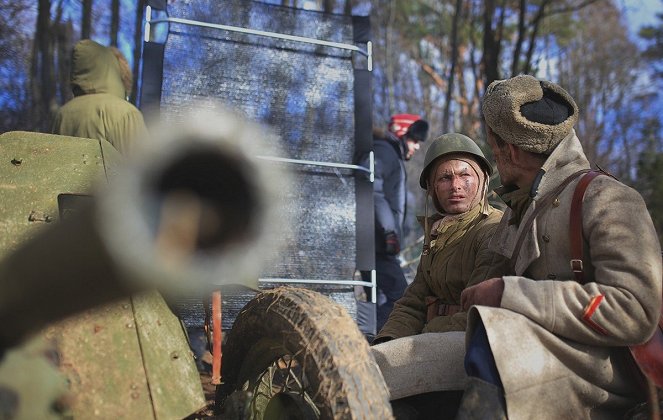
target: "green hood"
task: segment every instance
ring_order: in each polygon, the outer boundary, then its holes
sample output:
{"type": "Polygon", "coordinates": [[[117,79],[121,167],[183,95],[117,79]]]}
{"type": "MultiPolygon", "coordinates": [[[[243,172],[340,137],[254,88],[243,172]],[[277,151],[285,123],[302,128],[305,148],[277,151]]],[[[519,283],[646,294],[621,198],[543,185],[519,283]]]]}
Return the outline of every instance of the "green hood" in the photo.
{"type": "Polygon", "coordinates": [[[72,55],[72,62],[71,85],[75,96],[86,94],[99,93],[108,93],[123,99],[125,98],[125,90],[122,82],[120,68],[117,59],[110,48],[101,45],[89,39],[79,41],[75,46],[72,55]]]}

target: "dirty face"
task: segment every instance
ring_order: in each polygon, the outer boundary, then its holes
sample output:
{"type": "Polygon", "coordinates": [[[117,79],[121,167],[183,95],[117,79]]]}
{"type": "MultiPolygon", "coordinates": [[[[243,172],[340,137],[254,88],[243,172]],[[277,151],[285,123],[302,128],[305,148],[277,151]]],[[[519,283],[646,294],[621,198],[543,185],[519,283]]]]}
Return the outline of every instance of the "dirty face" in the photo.
{"type": "Polygon", "coordinates": [[[514,184],[515,180],[513,173],[513,163],[511,158],[509,149],[507,145],[500,147],[495,140],[495,135],[490,128],[487,128],[487,142],[492,152],[494,159],[495,159],[501,182],[504,185],[509,185],[514,184]]]}
{"type": "Polygon", "coordinates": [[[481,184],[479,175],[469,163],[463,160],[451,159],[439,163],[435,169],[433,181],[433,186],[436,198],[439,204],[446,213],[451,214],[457,214],[465,212],[469,210],[479,201],[480,185],[481,184]]]}
{"type": "Polygon", "coordinates": [[[418,141],[413,140],[409,138],[407,138],[405,142],[406,146],[405,155],[405,160],[410,160],[415,153],[419,150],[420,146],[418,141]]]}

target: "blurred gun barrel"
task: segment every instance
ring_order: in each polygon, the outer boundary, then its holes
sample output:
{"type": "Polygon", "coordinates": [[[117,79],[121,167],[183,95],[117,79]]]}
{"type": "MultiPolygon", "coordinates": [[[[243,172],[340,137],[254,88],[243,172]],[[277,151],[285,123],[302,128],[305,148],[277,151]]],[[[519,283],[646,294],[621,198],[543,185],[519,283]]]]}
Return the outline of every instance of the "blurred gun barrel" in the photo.
{"type": "Polygon", "coordinates": [[[216,285],[242,283],[255,286],[265,256],[274,250],[276,243],[270,237],[267,226],[284,223],[278,202],[282,195],[285,173],[276,165],[256,162],[255,156],[270,147],[276,155],[274,137],[259,127],[227,111],[203,111],[186,116],[187,122],[156,127],[151,138],[126,166],[120,168],[116,177],[95,191],[94,197],[72,215],[43,230],[0,263],[0,348],[11,346],[46,324],[82,310],[102,304],[143,289],[156,288],[170,294],[198,294],[216,285]]]}

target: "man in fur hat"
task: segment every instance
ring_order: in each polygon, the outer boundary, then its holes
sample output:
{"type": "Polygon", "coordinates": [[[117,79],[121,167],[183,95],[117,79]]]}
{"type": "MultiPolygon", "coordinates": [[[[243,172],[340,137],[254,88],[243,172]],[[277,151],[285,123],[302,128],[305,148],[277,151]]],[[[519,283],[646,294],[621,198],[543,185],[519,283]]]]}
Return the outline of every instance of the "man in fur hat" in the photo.
{"type": "MultiPolygon", "coordinates": [[[[403,225],[405,220],[407,195],[405,161],[409,161],[419,148],[419,143],[425,141],[428,133],[428,123],[417,114],[396,114],[391,117],[387,131],[376,127],[373,131],[375,166],[374,192],[375,212],[375,239],[377,295],[376,322],[377,332],[381,329],[393,308],[395,301],[401,297],[407,285],[398,257],[403,237],[403,225]]],[[[369,273],[363,272],[364,281],[370,281],[369,273]]]]}
{"type": "Polygon", "coordinates": [[[488,142],[494,155],[503,185],[498,191],[508,207],[489,247],[511,261],[512,272],[468,288],[460,295],[463,308],[469,310],[465,366],[470,379],[463,398],[458,418],[560,419],[565,418],[622,418],[625,411],[646,397],[638,381],[643,378],[633,366],[628,347],[646,342],[654,333],[661,311],[661,249],[645,203],[638,193],[610,176],[597,176],[587,185],[581,210],[570,214],[574,191],[590,166],[573,128],[578,118],[578,108],[572,97],[557,84],[522,75],[510,79],[492,82],[485,93],[483,107],[488,142]],[[574,214],[580,225],[577,230],[569,230],[574,214]],[[579,259],[572,250],[575,242],[583,252],[579,259]]]}

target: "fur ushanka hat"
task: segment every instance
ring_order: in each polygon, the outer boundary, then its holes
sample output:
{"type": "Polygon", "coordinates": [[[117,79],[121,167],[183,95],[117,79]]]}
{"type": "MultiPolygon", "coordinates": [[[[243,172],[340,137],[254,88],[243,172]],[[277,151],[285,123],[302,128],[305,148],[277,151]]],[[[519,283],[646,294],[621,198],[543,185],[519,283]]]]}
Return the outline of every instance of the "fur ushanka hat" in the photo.
{"type": "Polygon", "coordinates": [[[488,87],[485,94],[482,109],[486,123],[490,128],[506,142],[533,153],[550,154],[559,143],[570,133],[578,118],[578,108],[572,97],[561,87],[551,82],[537,79],[528,75],[520,75],[509,79],[494,81],[488,87]]]}

